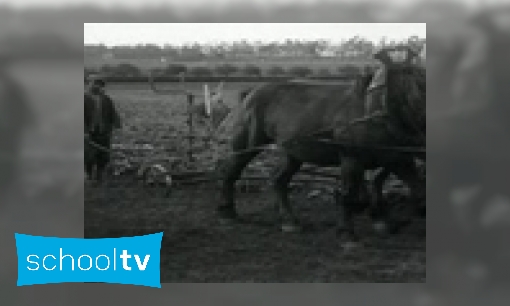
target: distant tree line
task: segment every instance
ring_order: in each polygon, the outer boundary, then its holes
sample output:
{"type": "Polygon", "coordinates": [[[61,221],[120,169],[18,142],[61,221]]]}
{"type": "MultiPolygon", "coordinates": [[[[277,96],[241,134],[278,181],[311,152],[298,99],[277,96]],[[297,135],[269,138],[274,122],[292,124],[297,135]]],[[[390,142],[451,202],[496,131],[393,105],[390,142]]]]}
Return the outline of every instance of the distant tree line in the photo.
{"type": "Polygon", "coordinates": [[[376,43],[360,36],[355,37],[335,43],[325,40],[319,40],[309,41],[288,39],[282,42],[249,42],[245,40],[230,42],[222,42],[214,44],[202,44],[196,43],[185,45],[175,45],[169,44],[161,46],[151,44],[128,46],[85,45],[85,57],[93,57],[106,59],[111,58],[124,60],[147,59],[158,59],[168,61],[194,61],[208,59],[216,60],[238,58],[318,58],[322,57],[351,58],[369,58],[373,52],[375,48],[409,42],[423,44],[426,40],[417,36],[413,36],[401,41],[382,39],[376,43]]]}
{"type": "Polygon", "coordinates": [[[285,76],[294,77],[323,76],[344,75],[344,76],[360,74],[368,66],[359,66],[352,64],[339,65],[338,67],[312,69],[306,66],[293,66],[286,69],[282,66],[274,65],[265,69],[253,64],[249,64],[242,66],[238,66],[230,64],[220,64],[211,67],[205,66],[188,66],[184,64],[170,64],[162,68],[154,68],[149,71],[145,71],[134,65],[129,63],[123,63],[116,65],[104,65],[99,69],[85,68],[85,75],[99,73],[112,77],[136,77],[147,76],[148,72],[157,77],[213,77],[258,77],[267,76],[272,77],[285,76]]]}

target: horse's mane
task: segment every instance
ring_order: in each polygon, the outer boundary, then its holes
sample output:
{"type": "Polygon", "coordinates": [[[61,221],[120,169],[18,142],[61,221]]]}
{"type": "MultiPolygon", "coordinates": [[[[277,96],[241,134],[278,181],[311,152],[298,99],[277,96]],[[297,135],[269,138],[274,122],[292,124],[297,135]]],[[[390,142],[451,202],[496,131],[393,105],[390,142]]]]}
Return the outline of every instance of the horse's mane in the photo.
{"type": "Polygon", "coordinates": [[[388,110],[394,119],[398,121],[399,125],[406,129],[411,133],[419,133],[425,135],[426,123],[426,72],[425,68],[413,65],[389,67],[387,77],[387,98],[386,98],[388,110]]]}

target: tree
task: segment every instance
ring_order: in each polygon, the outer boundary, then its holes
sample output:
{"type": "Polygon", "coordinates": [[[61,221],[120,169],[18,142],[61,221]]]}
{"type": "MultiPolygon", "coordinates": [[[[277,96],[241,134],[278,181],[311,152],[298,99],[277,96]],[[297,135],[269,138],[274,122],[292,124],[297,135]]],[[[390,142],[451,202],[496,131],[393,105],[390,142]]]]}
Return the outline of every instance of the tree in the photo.
{"type": "Polygon", "coordinates": [[[188,71],[188,67],[182,64],[171,64],[167,66],[164,73],[168,75],[170,75],[174,76],[185,73],[188,71]]]}
{"type": "Polygon", "coordinates": [[[321,68],[317,71],[317,75],[324,76],[330,76],[331,74],[330,70],[326,68],[321,68]]]}
{"type": "Polygon", "coordinates": [[[166,74],[166,68],[153,68],[149,70],[151,75],[156,76],[162,76],[166,74]]]}
{"type": "Polygon", "coordinates": [[[222,64],[224,65],[220,65],[215,68],[215,72],[220,75],[224,76],[228,76],[238,71],[238,69],[237,67],[230,64],[222,64]]]}
{"type": "Polygon", "coordinates": [[[88,67],[85,67],[84,70],[84,76],[87,77],[90,75],[96,74],[99,72],[96,69],[88,67]]]}
{"type": "Polygon", "coordinates": [[[338,67],[338,72],[343,75],[350,76],[352,76],[359,75],[361,72],[358,66],[348,64],[343,66],[338,67]]]}
{"type": "Polygon", "coordinates": [[[244,67],[243,72],[245,75],[252,76],[260,76],[261,74],[261,70],[259,67],[252,65],[248,65],[244,67]]]}
{"type": "Polygon", "coordinates": [[[198,76],[211,76],[213,73],[211,69],[207,67],[199,66],[198,66],[190,69],[190,73],[193,75],[198,76]]]}
{"type": "Polygon", "coordinates": [[[140,76],[141,74],[141,70],[137,67],[131,64],[125,63],[123,63],[116,66],[110,65],[103,65],[100,70],[100,73],[105,75],[108,76],[119,76],[123,77],[136,76],[140,76]]]}
{"type": "Polygon", "coordinates": [[[114,74],[118,76],[126,76],[130,77],[139,76],[141,75],[141,70],[137,67],[131,64],[127,63],[121,63],[114,68],[115,72],[114,74]]]}
{"type": "Polygon", "coordinates": [[[111,65],[105,64],[100,69],[100,73],[104,75],[110,76],[115,74],[116,72],[116,71],[115,67],[111,65]]]}
{"type": "Polygon", "coordinates": [[[304,77],[313,73],[313,72],[310,68],[301,66],[297,66],[289,69],[289,73],[294,76],[300,77],[304,77]]]}
{"type": "Polygon", "coordinates": [[[282,67],[278,66],[274,66],[269,69],[268,69],[267,73],[270,75],[274,76],[283,75],[285,74],[285,70],[282,67]]]}

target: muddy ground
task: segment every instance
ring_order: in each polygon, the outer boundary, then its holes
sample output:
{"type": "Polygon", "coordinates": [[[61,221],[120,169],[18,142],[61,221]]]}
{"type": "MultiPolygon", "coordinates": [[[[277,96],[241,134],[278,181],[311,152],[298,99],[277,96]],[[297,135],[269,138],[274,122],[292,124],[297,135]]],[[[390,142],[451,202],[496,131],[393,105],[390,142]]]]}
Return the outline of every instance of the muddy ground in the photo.
{"type": "Polygon", "coordinates": [[[376,236],[371,230],[367,218],[359,217],[357,221],[357,230],[362,236],[361,244],[351,250],[338,240],[334,230],[335,208],[333,198],[324,191],[318,196],[309,199],[309,190],[299,190],[292,193],[291,199],[305,227],[304,232],[287,234],[278,231],[270,191],[266,185],[256,191],[238,193],[241,223],[227,226],[219,223],[215,213],[215,206],[219,196],[216,185],[212,183],[203,183],[199,185],[175,187],[167,198],[163,187],[142,187],[139,183],[127,180],[110,182],[104,186],[87,186],[85,206],[85,237],[116,237],[140,235],[164,231],[161,255],[161,282],[424,282],[426,257],[424,236],[425,224],[422,220],[417,220],[398,235],[385,239],[376,236]]]}

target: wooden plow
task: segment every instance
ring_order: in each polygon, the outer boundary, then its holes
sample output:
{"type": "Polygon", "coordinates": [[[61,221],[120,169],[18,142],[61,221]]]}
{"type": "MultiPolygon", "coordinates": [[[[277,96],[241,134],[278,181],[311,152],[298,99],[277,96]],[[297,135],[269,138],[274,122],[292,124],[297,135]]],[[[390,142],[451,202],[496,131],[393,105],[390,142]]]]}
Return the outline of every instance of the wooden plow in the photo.
{"type": "MultiPolygon", "coordinates": [[[[186,122],[188,126],[188,134],[186,137],[188,141],[188,146],[187,157],[190,162],[194,161],[193,153],[194,140],[200,138],[199,136],[195,135],[194,124],[193,107],[195,104],[196,97],[203,97],[206,111],[209,116],[209,125],[212,126],[212,120],[213,118],[211,102],[211,96],[209,93],[208,85],[205,83],[205,92],[201,94],[184,89],[183,85],[181,89],[165,89],[157,88],[151,72],[148,81],[153,92],[160,95],[167,95],[171,96],[182,95],[186,95],[187,105],[187,110],[188,118],[186,122]]],[[[179,83],[184,85],[185,79],[184,74],[181,74],[179,83]]],[[[216,91],[223,90],[223,81],[218,86],[216,91]]],[[[210,143],[212,136],[204,138],[210,143]]],[[[212,131],[210,131],[211,135],[212,131]]]]}
{"type": "MultiPolygon", "coordinates": [[[[112,165],[114,175],[118,176],[124,174],[133,174],[146,183],[152,184],[154,181],[167,186],[177,182],[189,181],[190,183],[214,180],[214,170],[204,171],[170,171],[163,165],[170,160],[176,161],[181,164],[193,164],[196,162],[194,154],[195,140],[200,139],[205,141],[205,145],[210,148],[213,137],[212,123],[213,115],[211,103],[212,97],[207,84],[204,85],[205,89],[202,94],[189,90],[185,89],[183,85],[185,81],[184,75],[181,74],[179,83],[181,88],[158,88],[152,74],[149,74],[148,80],[151,91],[159,95],[163,95],[168,97],[185,96],[187,104],[187,118],[186,122],[187,128],[187,135],[183,136],[173,136],[168,137],[178,141],[184,137],[187,143],[187,148],[186,152],[187,158],[183,159],[170,156],[163,158],[161,152],[156,152],[155,148],[150,144],[126,147],[122,145],[113,145],[110,151],[118,156],[118,160],[112,165]],[[209,118],[209,136],[198,136],[195,130],[194,117],[194,107],[197,97],[202,97],[204,100],[204,107],[209,118]],[[125,155],[123,151],[134,151],[138,156],[142,155],[141,161],[133,163],[133,160],[125,155]]],[[[100,150],[108,150],[99,145],[91,143],[92,146],[100,150]]],[[[223,81],[218,86],[215,91],[220,93],[223,88],[223,81]]]]}

